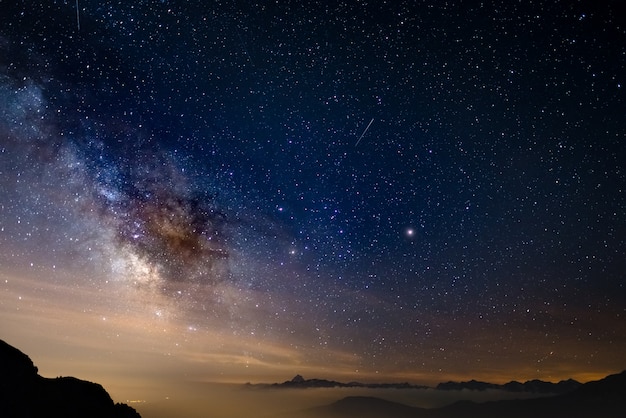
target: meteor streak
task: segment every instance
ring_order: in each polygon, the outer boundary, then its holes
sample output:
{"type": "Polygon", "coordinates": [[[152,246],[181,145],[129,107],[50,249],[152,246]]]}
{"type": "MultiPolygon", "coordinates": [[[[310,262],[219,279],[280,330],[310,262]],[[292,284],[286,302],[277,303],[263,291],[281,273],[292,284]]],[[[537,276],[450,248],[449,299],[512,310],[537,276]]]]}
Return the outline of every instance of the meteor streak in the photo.
{"type": "Polygon", "coordinates": [[[358,146],[359,143],[366,133],[370,127],[374,120],[374,118],[372,118],[365,129],[361,135],[358,139],[355,145],[355,147],[358,146]]]}

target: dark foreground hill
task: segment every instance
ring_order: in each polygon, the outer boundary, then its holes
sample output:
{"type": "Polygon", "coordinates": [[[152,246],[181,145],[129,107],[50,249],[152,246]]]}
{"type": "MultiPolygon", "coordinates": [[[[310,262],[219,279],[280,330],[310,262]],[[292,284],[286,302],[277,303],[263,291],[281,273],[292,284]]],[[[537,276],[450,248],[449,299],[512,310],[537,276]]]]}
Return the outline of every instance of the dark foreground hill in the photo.
{"type": "Polygon", "coordinates": [[[569,393],[550,397],[522,400],[511,400],[477,403],[466,401],[457,402],[445,407],[433,409],[417,408],[372,397],[348,397],[329,405],[305,410],[291,415],[306,418],[357,418],[503,418],[553,418],[557,417],[570,418],[586,418],[590,417],[617,418],[626,417],[626,371],[619,374],[609,376],[599,381],[587,383],[569,393]]]}
{"type": "Polygon", "coordinates": [[[71,377],[63,377],[50,379],[39,376],[38,370],[28,356],[0,339],[0,417],[23,418],[56,417],[73,418],[141,418],[139,414],[132,408],[125,404],[115,404],[109,395],[101,385],[71,377]]]}

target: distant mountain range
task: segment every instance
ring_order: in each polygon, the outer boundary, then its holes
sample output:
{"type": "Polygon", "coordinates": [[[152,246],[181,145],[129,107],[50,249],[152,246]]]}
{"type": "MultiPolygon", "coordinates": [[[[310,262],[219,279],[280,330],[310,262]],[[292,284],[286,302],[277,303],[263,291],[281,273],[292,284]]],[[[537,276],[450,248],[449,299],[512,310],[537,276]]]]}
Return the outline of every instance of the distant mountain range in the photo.
{"type": "MultiPolygon", "coordinates": [[[[431,389],[444,390],[464,390],[462,389],[482,391],[490,389],[495,390],[500,390],[512,392],[524,392],[540,394],[563,394],[579,388],[582,384],[572,379],[555,383],[538,380],[527,381],[523,383],[514,381],[504,384],[496,384],[472,380],[464,382],[451,382],[441,383],[431,389]]],[[[418,389],[429,389],[429,386],[415,385],[408,383],[366,383],[354,382],[344,383],[332,380],[318,379],[304,379],[301,375],[297,375],[292,379],[282,383],[246,385],[251,386],[265,388],[331,388],[335,387],[344,388],[373,388],[418,389]]]]}
{"type": "MultiPolygon", "coordinates": [[[[626,416],[626,371],[619,374],[609,376],[601,380],[584,384],[570,392],[549,397],[520,400],[506,400],[478,403],[467,401],[460,401],[444,407],[431,409],[413,407],[373,397],[347,397],[329,405],[307,409],[283,416],[298,416],[304,418],[393,418],[529,418],[553,418],[557,417],[576,418],[598,417],[607,418],[622,418],[626,416]]],[[[282,415],[275,418],[284,418],[282,415]]]]}
{"type": "Polygon", "coordinates": [[[517,381],[513,381],[503,384],[496,384],[472,380],[464,382],[452,382],[440,383],[435,388],[439,390],[464,390],[462,389],[482,391],[492,389],[513,392],[523,392],[543,394],[561,394],[573,391],[582,385],[580,382],[572,379],[564,380],[557,383],[547,382],[539,380],[532,380],[522,383],[517,381]]]}
{"type": "Polygon", "coordinates": [[[304,379],[301,375],[297,375],[292,379],[283,383],[259,384],[245,384],[249,387],[262,388],[333,388],[342,388],[354,387],[363,388],[402,388],[425,389],[429,387],[425,386],[414,385],[407,383],[366,383],[354,382],[344,383],[332,380],[318,379],[304,379]]]}
{"type": "Polygon", "coordinates": [[[109,395],[101,385],[71,377],[45,378],[40,376],[37,369],[29,357],[16,348],[0,340],[0,417],[15,418],[59,417],[68,418],[141,418],[139,414],[132,408],[125,404],[115,404],[109,395]]]}

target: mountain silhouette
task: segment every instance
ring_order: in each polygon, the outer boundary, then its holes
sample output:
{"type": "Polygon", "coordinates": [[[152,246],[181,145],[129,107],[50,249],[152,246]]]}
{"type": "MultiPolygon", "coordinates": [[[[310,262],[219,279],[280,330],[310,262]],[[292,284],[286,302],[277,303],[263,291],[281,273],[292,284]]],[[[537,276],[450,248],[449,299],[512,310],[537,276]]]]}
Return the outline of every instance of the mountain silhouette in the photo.
{"type": "Polygon", "coordinates": [[[522,392],[548,394],[562,394],[570,392],[581,386],[582,384],[572,379],[568,379],[555,383],[547,382],[539,380],[531,380],[523,383],[514,381],[504,384],[496,384],[472,380],[464,382],[451,382],[441,383],[436,386],[436,390],[462,390],[464,389],[482,391],[489,390],[502,390],[510,392],[522,392]]]}
{"type": "Polygon", "coordinates": [[[295,416],[300,416],[303,418],[315,418],[319,417],[330,418],[421,418],[420,414],[429,411],[425,409],[407,406],[403,404],[374,397],[362,396],[351,396],[342,399],[329,405],[311,408],[302,411],[302,414],[292,414],[295,416]]]}
{"type": "Polygon", "coordinates": [[[608,376],[601,380],[587,383],[568,393],[548,397],[520,400],[507,400],[478,403],[467,401],[460,401],[444,407],[431,409],[413,407],[373,397],[347,397],[329,405],[311,408],[290,415],[306,418],[445,418],[552,418],[556,417],[571,418],[586,418],[590,417],[619,418],[626,416],[626,371],[619,374],[608,376]]]}
{"type": "MultiPolygon", "coordinates": [[[[517,381],[513,381],[503,384],[496,384],[472,380],[464,382],[448,382],[439,384],[432,389],[444,391],[461,390],[465,389],[470,390],[482,391],[489,390],[500,390],[510,392],[521,392],[552,395],[568,393],[580,387],[583,384],[572,379],[568,379],[555,383],[538,380],[533,380],[522,383],[517,381]]],[[[354,381],[345,383],[332,380],[320,379],[305,379],[299,374],[290,380],[281,383],[263,384],[252,384],[248,383],[247,386],[252,387],[278,389],[336,388],[361,388],[384,389],[428,389],[428,386],[418,385],[407,383],[363,383],[354,381]]]]}
{"type": "Polygon", "coordinates": [[[76,418],[141,418],[139,414],[132,408],[125,404],[115,404],[107,392],[101,385],[72,377],[44,378],[38,374],[38,369],[27,355],[0,339],[0,417],[23,418],[53,417],[76,418]]]}
{"type": "Polygon", "coordinates": [[[278,389],[284,388],[288,389],[327,388],[353,388],[390,389],[427,389],[427,386],[414,385],[407,383],[371,383],[351,382],[345,383],[332,380],[320,379],[305,379],[299,374],[290,380],[280,383],[265,384],[267,383],[254,384],[248,383],[247,386],[252,387],[278,389]]]}

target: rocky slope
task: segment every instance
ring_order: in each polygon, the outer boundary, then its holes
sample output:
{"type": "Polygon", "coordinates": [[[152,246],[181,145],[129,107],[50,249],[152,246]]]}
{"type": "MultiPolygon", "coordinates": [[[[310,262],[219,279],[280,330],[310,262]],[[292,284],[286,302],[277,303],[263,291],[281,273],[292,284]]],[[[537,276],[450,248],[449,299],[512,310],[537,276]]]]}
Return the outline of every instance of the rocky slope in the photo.
{"type": "Polygon", "coordinates": [[[45,378],[38,374],[38,370],[28,356],[0,339],[0,417],[23,418],[53,417],[76,418],[83,417],[102,418],[140,418],[139,414],[132,408],[125,404],[115,404],[107,392],[101,385],[71,377],[45,378]]]}

